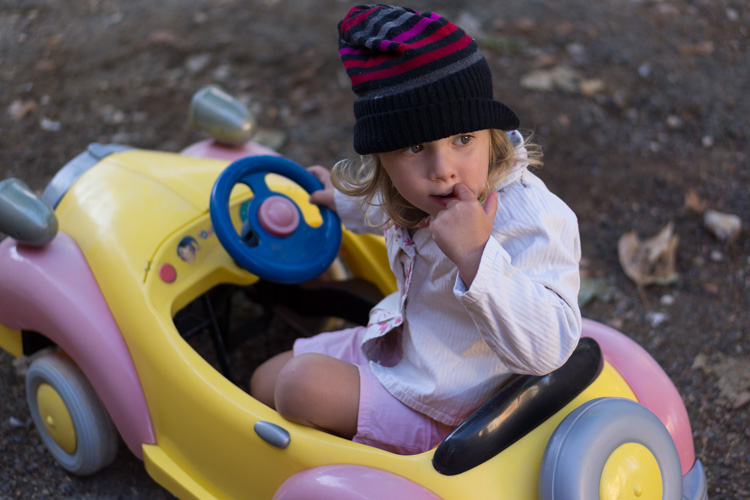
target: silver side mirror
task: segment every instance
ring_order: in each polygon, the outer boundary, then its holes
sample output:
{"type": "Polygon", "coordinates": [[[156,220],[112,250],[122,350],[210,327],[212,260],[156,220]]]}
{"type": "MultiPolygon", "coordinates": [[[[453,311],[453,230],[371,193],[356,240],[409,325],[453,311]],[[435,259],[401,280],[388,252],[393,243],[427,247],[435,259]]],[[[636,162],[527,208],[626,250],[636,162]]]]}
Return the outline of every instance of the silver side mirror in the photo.
{"type": "Polygon", "coordinates": [[[215,85],[209,85],[196,92],[191,101],[189,112],[189,123],[193,128],[207,133],[213,137],[215,141],[221,144],[232,146],[240,146],[249,141],[256,131],[256,121],[254,115],[238,100],[215,85]]]}
{"type": "Polygon", "coordinates": [[[58,221],[53,209],[21,180],[12,178],[0,181],[0,232],[4,233],[20,242],[34,246],[44,246],[54,238],[58,231],[58,221]]]}

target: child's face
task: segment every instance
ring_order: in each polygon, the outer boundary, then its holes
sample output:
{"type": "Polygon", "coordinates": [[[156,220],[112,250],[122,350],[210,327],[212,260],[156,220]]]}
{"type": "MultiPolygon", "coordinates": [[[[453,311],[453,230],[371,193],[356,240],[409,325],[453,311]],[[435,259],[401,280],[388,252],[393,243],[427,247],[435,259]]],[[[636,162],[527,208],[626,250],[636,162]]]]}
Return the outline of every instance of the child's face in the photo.
{"type": "Polygon", "coordinates": [[[455,198],[454,187],[460,183],[465,184],[478,198],[488,177],[490,146],[490,134],[489,129],[450,137],[379,155],[381,163],[394,186],[403,197],[414,206],[433,216],[445,208],[448,203],[455,198]]]}

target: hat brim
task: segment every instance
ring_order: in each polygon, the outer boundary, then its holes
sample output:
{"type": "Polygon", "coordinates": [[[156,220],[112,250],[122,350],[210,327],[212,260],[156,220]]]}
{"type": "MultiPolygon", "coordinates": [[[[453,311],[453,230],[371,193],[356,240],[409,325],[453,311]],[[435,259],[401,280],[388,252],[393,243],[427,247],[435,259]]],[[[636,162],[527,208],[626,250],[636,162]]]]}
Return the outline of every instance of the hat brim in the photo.
{"type": "Polygon", "coordinates": [[[476,98],[403,109],[364,116],[358,119],[354,128],[354,149],[360,155],[389,152],[424,143],[438,140],[455,135],[487,129],[497,129],[507,131],[517,129],[520,124],[520,120],[512,109],[500,102],[488,99],[476,98]]]}

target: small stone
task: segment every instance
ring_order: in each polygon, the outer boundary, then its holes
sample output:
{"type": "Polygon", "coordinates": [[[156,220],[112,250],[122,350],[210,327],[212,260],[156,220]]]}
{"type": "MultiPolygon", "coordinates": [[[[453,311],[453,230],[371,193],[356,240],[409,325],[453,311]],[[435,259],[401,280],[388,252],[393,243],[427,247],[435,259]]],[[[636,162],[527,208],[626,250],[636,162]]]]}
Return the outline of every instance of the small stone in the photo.
{"type": "Polygon", "coordinates": [[[668,305],[666,306],[673,305],[675,301],[675,300],[673,296],[668,294],[661,297],[660,302],[663,305],[668,305]]]}
{"type": "Polygon", "coordinates": [[[646,315],[652,327],[657,327],[659,326],[668,320],[668,315],[664,313],[660,312],[653,312],[646,315]]]}
{"type": "Polygon", "coordinates": [[[704,224],[720,241],[733,241],[741,231],[742,221],[737,215],[719,212],[714,210],[707,210],[704,214],[704,224]]]}
{"type": "Polygon", "coordinates": [[[196,74],[198,73],[208,66],[211,61],[211,54],[207,53],[202,53],[192,56],[187,59],[185,66],[188,72],[192,74],[196,74]]]}
{"type": "Polygon", "coordinates": [[[678,129],[682,128],[683,124],[683,120],[679,117],[674,115],[671,115],[667,117],[666,123],[668,128],[673,129],[678,129]]]}
{"type": "Polygon", "coordinates": [[[40,126],[43,130],[47,131],[56,132],[61,130],[61,123],[58,121],[52,120],[45,117],[40,120],[40,126]]]}

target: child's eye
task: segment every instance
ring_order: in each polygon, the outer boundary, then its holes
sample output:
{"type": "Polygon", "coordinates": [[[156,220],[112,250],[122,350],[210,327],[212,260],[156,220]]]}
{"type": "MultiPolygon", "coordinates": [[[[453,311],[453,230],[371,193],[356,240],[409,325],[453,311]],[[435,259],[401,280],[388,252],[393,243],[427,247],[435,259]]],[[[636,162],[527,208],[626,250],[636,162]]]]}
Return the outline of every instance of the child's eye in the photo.
{"type": "Polygon", "coordinates": [[[466,145],[470,143],[472,141],[473,137],[472,135],[459,135],[456,140],[458,144],[466,145]]]}
{"type": "Polygon", "coordinates": [[[421,145],[417,145],[406,148],[406,152],[413,154],[416,154],[424,150],[424,145],[419,144],[421,145]]]}

